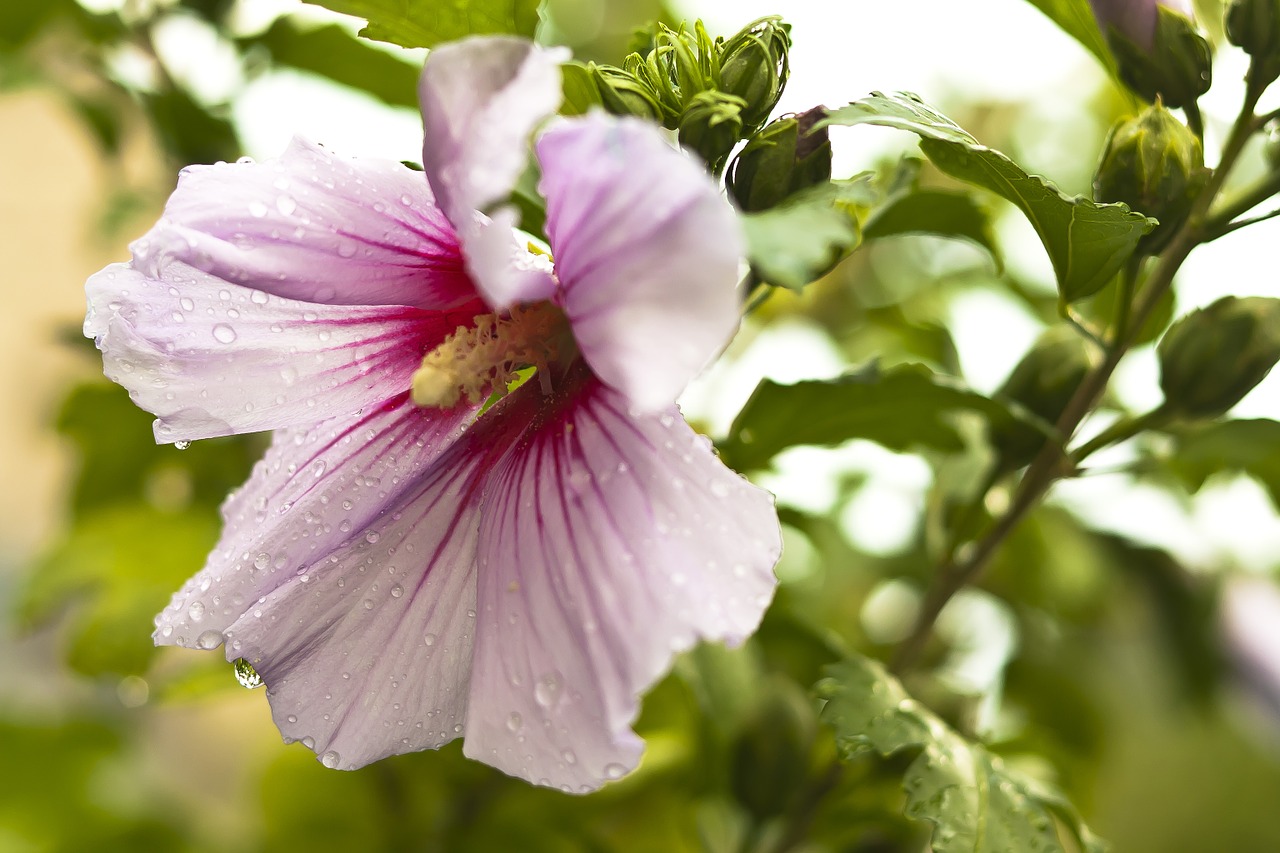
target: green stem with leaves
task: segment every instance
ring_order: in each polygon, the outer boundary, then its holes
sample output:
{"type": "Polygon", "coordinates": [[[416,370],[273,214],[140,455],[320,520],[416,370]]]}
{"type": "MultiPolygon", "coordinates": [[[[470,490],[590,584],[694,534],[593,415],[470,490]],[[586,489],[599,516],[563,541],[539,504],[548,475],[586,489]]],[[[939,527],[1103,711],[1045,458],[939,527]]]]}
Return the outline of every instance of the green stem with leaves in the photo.
{"type": "MultiPolygon", "coordinates": [[[[1116,368],[1171,284],[1179,268],[1194,248],[1205,241],[1208,212],[1257,125],[1254,111],[1262,92],[1257,85],[1248,86],[1240,113],[1225,143],[1221,160],[1193,205],[1187,219],[1160,256],[1134,302],[1132,312],[1121,317],[1102,363],[1085,375],[1055,425],[1055,433],[1065,438],[1063,444],[1048,440],[1026,470],[1007,509],[972,546],[945,558],[935,574],[909,636],[900,645],[893,656],[892,667],[899,674],[914,665],[923,651],[939,615],[957,592],[976,580],[1000,545],[1044,496],[1054,482],[1074,470],[1074,463],[1063,449],[1088,414],[1094,409],[1116,368]]],[[[1138,266],[1131,265],[1136,284],[1138,266]]]]}

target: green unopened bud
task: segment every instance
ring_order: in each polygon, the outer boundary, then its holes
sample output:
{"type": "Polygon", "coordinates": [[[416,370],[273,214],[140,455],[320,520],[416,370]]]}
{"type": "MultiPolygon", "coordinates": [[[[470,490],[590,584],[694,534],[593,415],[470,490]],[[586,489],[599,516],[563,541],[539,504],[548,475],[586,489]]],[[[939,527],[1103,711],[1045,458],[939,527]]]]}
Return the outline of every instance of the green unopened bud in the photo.
{"type": "Polygon", "coordinates": [[[781,96],[789,75],[790,25],[782,22],[780,17],[772,16],[754,22],[724,42],[719,57],[721,91],[740,97],[747,103],[741,116],[748,134],[764,124],[781,96]]]}
{"type": "Polygon", "coordinates": [[[814,128],[827,114],[825,108],[817,107],[800,115],[775,120],[754,136],[739,153],[731,165],[726,182],[729,191],[742,210],[752,212],[770,209],[797,191],[829,180],[831,173],[831,147],[826,127],[814,128]]]}
{"type": "Polygon", "coordinates": [[[1280,0],[1234,0],[1227,9],[1225,20],[1226,33],[1230,42],[1242,48],[1252,59],[1250,75],[1258,86],[1266,86],[1280,77],[1280,0]]]}
{"type": "MultiPolygon", "coordinates": [[[[1098,357],[1085,340],[1074,330],[1065,326],[1054,326],[1046,331],[1023,357],[998,391],[996,396],[1016,403],[1048,427],[1055,425],[1086,374],[1097,365],[1098,357]]],[[[993,418],[990,427],[991,442],[998,454],[1002,470],[1015,470],[1029,463],[1048,439],[1045,433],[1026,421],[1007,416],[993,418]]]]}
{"type": "Polygon", "coordinates": [[[622,69],[611,66],[598,66],[593,63],[588,67],[594,83],[599,93],[602,105],[605,110],[615,115],[629,115],[648,120],[660,121],[664,113],[655,93],[635,76],[622,69]]]}
{"type": "Polygon", "coordinates": [[[1280,358],[1280,299],[1264,297],[1229,297],[1186,315],[1171,327],[1157,347],[1161,371],[1160,384],[1166,399],[1165,407],[1173,415],[1189,418],[1214,418],[1224,413],[1238,402],[1266,376],[1280,358]]]}
{"type": "Polygon", "coordinates": [[[662,27],[656,42],[656,47],[653,53],[678,92],[683,107],[687,109],[702,92],[714,89],[718,70],[715,45],[700,20],[695,22],[694,31],[690,32],[682,25],[677,31],[662,27]]]}
{"type": "Polygon", "coordinates": [[[1184,222],[1192,204],[1208,176],[1199,138],[1158,102],[1135,117],[1123,120],[1110,131],[1094,181],[1095,199],[1101,202],[1123,202],[1135,210],[1158,219],[1160,224],[1139,243],[1139,250],[1148,254],[1158,252],[1184,222]]]}
{"type": "Polygon", "coordinates": [[[741,137],[742,127],[741,111],[746,104],[741,98],[709,89],[698,94],[682,113],[678,128],[678,137],[682,146],[698,154],[707,164],[713,174],[719,175],[729,154],[741,137]]]}
{"type": "MultiPolygon", "coordinates": [[[[1142,29],[1105,23],[1099,15],[1107,40],[1116,59],[1120,78],[1132,90],[1150,103],[1159,98],[1170,107],[1181,108],[1193,103],[1210,88],[1211,80],[1211,51],[1208,43],[1188,15],[1155,3],[1153,35],[1148,39],[1142,29]]],[[[1145,0],[1135,5],[1152,6],[1152,0],[1145,0]]]]}
{"type": "Polygon", "coordinates": [[[810,700],[793,682],[778,677],[766,682],[755,704],[747,713],[731,747],[731,783],[735,797],[760,820],[784,813],[802,792],[817,731],[817,718],[810,700]]]}

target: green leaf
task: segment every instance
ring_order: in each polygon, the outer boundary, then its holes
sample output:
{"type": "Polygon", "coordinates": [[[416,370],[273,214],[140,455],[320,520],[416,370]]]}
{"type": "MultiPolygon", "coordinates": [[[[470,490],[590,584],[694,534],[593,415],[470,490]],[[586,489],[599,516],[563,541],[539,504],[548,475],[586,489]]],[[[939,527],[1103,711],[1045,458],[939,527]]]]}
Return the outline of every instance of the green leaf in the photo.
{"type": "Polygon", "coordinates": [[[1106,70],[1114,75],[1115,71],[1115,62],[1087,0],[1028,0],[1040,11],[1097,58],[1106,70]]]}
{"type": "Polygon", "coordinates": [[[1100,853],[1105,847],[1082,822],[1077,812],[1060,794],[1010,768],[988,750],[962,737],[916,700],[877,663],[857,657],[827,668],[828,677],[818,684],[818,692],[828,700],[821,717],[834,729],[838,746],[848,759],[872,749],[883,757],[907,749],[920,749],[920,755],[908,766],[903,784],[907,792],[906,816],[934,824],[931,849],[936,853],[1002,853],[1006,851],[1035,851],[1061,853],[1076,849],[1100,853]],[[1059,827],[1069,833],[1073,843],[1069,848],[1062,843],[1059,827]]]}
{"type": "Polygon", "coordinates": [[[921,150],[943,173],[989,190],[1012,202],[1026,215],[1047,250],[1057,277],[1060,297],[1068,303],[1090,296],[1105,286],[1132,255],[1140,238],[1154,228],[1157,222],[1131,210],[1124,204],[1096,204],[1084,198],[1069,198],[1044,178],[1030,175],[1002,153],[983,146],[959,126],[911,94],[886,95],[875,93],[830,114],[827,123],[848,126],[872,124],[907,130],[921,136],[921,150]]]}
{"type": "Polygon", "coordinates": [[[1172,430],[1176,446],[1167,461],[1168,468],[1194,493],[1199,490],[1210,476],[1219,472],[1239,472],[1253,477],[1266,489],[1275,507],[1280,510],[1280,422],[1269,419],[1229,420],[1188,427],[1178,427],[1172,430]]]}
{"type": "Polygon", "coordinates": [[[796,445],[835,446],[854,437],[874,441],[894,450],[905,451],[922,446],[945,451],[959,451],[966,445],[948,417],[959,411],[975,411],[988,416],[1019,417],[1005,406],[966,387],[951,378],[935,374],[921,364],[905,364],[885,369],[873,363],[854,373],[832,380],[812,380],[786,386],[767,379],[761,382],[736,418],[725,441],[718,448],[729,464],[742,471],[762,468],[780,451],[796,445]]]}
{"type": "Polygon", "coordinates": [[[346,29],[335,24],[306,30],[287,18],[279,18],[267,32],[251,41],[268,48],[276,65],[285,65],[315,74],[336,82],[368,93],[390,105],[417,108],[417,80],[420,69],[352,36],[346,29]]]}
{"type": "Polygon", "coordinates": [[[306,0],[337,12],[364,18],[369,24],[359,32],[361,36],[411,48],[432,47],[439,43],[458,39],[473,34],[511,34],[532,38],[537,27],[539,0],[454,0],[445,4],[428,0],[306,0]]]}
{"type": "Polygon", "coordinates": [[[765,211],[742,215],[742,222],[748,245],[748,259],[755,273],[765,282],[797,291],[827,273],[861,242],[857,208],[871,203],[874,199],[870,175],[860,175],[845,181],[834,181],[799,192],[778,206],[765,211]]]}
{"type": "Polygon", "coordinates": [[[971,194],[937,190],[916,190],[891,199],[884,205],[874,210],[863,226],[863,236],[868,239],[907,234],[925,234],[967,240],[990,252],[999,272],[1003,267],[994,232],[991,212],[977,201],[971,194]]]}

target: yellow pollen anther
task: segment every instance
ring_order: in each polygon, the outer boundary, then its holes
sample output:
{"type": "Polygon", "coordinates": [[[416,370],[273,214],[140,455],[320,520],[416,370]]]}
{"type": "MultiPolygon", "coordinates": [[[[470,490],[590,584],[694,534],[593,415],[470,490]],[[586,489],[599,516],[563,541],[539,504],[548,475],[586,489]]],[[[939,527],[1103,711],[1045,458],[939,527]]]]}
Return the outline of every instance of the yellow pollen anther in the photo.
{"type": "Polygon", "coordinates": [[[526,306],[513,306],[506,315],[491,314],[478,316],[471,327],[460,326],[437,347],[426,354],[412,379],[411,392],[413,402],[420,407],[451,408],[464,397],[473,404],[480,404],[493,393],[503,394],[522,369],[534,367],[539,374],[545,391],[549,389],[547,371],[550,366],[568,358],[572,347],[567,321],[560,309],[547,301],[526,306]]]}

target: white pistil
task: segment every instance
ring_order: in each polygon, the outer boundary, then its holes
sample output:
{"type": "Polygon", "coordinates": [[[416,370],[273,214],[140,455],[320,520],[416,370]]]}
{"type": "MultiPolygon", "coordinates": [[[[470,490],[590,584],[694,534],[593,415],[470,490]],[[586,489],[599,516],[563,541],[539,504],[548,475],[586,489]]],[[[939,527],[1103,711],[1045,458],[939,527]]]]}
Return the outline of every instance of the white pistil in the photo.
{"type": "Polygon", "coordinates": [[[536,368],[544,393],[551,393],[549,366],[568,358],[572,340],[564,314],[548,301],[527,306],[513,306],[506,315],[489,314],[477,317],[473,326],[460,326],[436,348],[425,355],[421,365],[412,378],[411,391],[413,402],[420,407],[451,408],[465,396],[472,404],[480,404],[494,392],[505,393],[508,384],[517,379],[517,371],[530,367],[536,368]]]}

